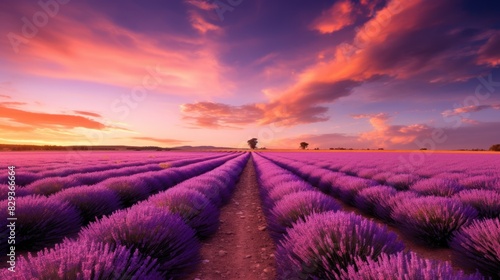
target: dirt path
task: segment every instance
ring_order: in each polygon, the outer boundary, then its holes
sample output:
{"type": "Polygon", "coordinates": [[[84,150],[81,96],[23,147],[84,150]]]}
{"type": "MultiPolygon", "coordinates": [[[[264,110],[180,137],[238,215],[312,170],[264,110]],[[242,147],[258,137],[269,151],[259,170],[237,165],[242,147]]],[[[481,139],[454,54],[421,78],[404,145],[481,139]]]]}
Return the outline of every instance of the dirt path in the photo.
{"type": "Polygon", "coordinates": [[[250,159],[243,171],[232,198],[230,202],[221,209],[221,226],[215,235],[210,239],[204,242],[201,251],[203,261],[198,270],[185,279],[207,280],[230,279],[260,280],[275,279],[275,263],[274,256],[275,246],[265,227],[266,221],[261,208],[261,202],[258,193],[258,185],[252,159],[250,159]]]}

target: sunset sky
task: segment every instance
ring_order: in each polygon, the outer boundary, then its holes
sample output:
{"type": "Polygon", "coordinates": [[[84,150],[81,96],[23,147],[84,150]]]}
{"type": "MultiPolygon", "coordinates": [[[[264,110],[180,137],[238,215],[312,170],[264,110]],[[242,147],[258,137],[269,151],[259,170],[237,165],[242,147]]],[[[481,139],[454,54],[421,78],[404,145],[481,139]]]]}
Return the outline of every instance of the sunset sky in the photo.
{"type": "Polygon", "coordinates": [[[105,145],[150,145],[166,147],[188,145],[208,145],[245,148],[247,139],[257,137],[261,148],[298,148],[301,141],[310,142],[310,148],[348,147],[359,148],[419,149],[423,144],[440,149],[486,148],[500,141],[500,2],[464,0],[376,0],[314,0],[226,0],[214,1],[191,0],[97,1],[55,0],[0,2],[0,144],[105,145]]]}

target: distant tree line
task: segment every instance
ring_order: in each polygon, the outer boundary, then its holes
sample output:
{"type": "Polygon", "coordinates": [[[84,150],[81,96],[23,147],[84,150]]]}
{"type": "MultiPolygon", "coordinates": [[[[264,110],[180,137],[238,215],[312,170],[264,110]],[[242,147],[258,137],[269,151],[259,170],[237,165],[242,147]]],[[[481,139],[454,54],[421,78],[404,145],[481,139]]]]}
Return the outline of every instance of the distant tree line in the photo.
{"type": "Polygon", "coordinates": [[[489,150],[492,151],[500,151],[500,144],[494,144],[496,145],[492,145],[489,150]]]}

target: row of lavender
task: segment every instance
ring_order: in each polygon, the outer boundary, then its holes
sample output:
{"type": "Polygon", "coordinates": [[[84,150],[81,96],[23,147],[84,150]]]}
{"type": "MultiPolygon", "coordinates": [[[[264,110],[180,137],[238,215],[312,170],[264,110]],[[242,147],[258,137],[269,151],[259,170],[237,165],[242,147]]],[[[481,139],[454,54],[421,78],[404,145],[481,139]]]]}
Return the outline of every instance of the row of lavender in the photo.
{"type": "Polygon", "coordinates": [[[4,270],[0,275],[13,279],[178,279],[199,263],[199,239],[208,237],[217,230],[219,221],[219,207],[228,201],[241,172],[250,155],[246,154],[232,159],[226,159],[222,165],[204,174],[187,180],[142,202],[127,209],[121,210],[90,224],[79,233],[76,240],[68,239],[51,249],[46,249],[35,256],[22,257],[18,265],[18,269],[13,278],[11,272],[4,270]]]}
{"type": "MultiPolygon", "coordinates": [[[[409,234],[433,246],[449,246],[459,253],[473,261],[485,274],[496,275],[500,276],[500,196],[496,191],[482,190],[471,190],[463,191],[450,198],[428,195],[413,191],[402,191],[390,186],[382,186],[373,180],[350,176],[346,174],[284,158],[266,154],[272,161],[285,168],[290,170],[313,185],[318,187],[323,193],[336,197],[348,204],[355,206],[366,213],[377,217],[388,223],[394,223],[409,234]]],[[[441,185],[435,188],[445,187],[441,185]]]]}
{"type": "Polygon", "coordinates": [[[157,162],[172,160],[183,158],[187,159],[200,156],[199,153],[171,152],[126,152],[104,151],[94,151],[90,152],[79,152],[80,158],[74,159],[68,156],[72,152],[14,152],[4,153],[3,159],[8,162],[17,162],[23,171],[31,173],[37,173],[50,171],[63,172],[57,176],[65,175],[65,169],[72,170],[77,173],[83,167],[97,167],[92,171],[106,170],[106,167],[112,166],[119,167],[131,166],[135,164],[157,162]]]}
{"type": "MultiPolygon", "coordinates": [[[[64,190],[78,186],[93,185],[111,178],[118,179],[116,178],[131,176],[131,175],[143,173],[142,176],[154,176],[156,172],[173,167],[178,167],[224,156],[220,154],[216,156],[211,155],[207,156],[199,156],[195,158],[187,159],[179,159],[168,162],[154,163],[147,164],[145,163],[124,167],[119,166],[115,168],[111,166],[106,170],[89,172],[91,167],[87,166],[83,166],[81,172],[66,176],[42,177],[27,185],[17,189],[16,196],[21,197],[29,195],[43,195],[48,196],[64,190]]],[[[8,190],[8,185],[0,185],[0,197],[6,197],[8,190]]],[[[74,172],[74,169],[66,169],[66,171],[74,172]]],[[[16,185],[18,180],[16,175],[16,185]]]]}
{"type": "MultiPolygon", "coordinates": [[[[144,159],[140,157],[123,163],[101,163],[97,164],[91,161],[74,165],[68,165],[68,163],[62,163],[58,162],[54,163],[55,168],[51,169],[46,169],[39,172],[33,172],[24,166],[24,161],[14,158],[9,154],[4,160],[10,162],[9,165],[16,165],[20,168],[17,169],[16,184],[19,186],[25,186],[42,179],[50,178],[71,181],[71,179],[78,181],[79,177],[72,178],[71,175],[86,175],[89,173],[99,174],[99,172],[112,171],[118,172],[121,170],[132,170],[138,167],[143,167],[146,165],[155,166],[160,169],[160,164],[170,166],[172,162],[177,162],[178,166],[192,162],[200,161],[206,159],[215,158],[222,155],[219,153],[204,154],[198,153],[170,153],[167,155],[163,155],[159,158],[144,159]]],[[[113,157],[116,155],[110,153],[113,157]]],[[[117,154],[118,158],[121,156],[117,154]]],[[[92,153],[89,154],[93,157],[92,153]]]]}
{"type": "Polygon", "coordinates": [[[447,185],[446,190],[438,194],[442,196],[456,193],[462,190],[480,189],[485,190],[495,190],[500,192],[500,157],[495,154],[448,154],[444,153],[418,154],[425,160],[409,166],[407,162],[415,153],[316,153],[312,154],[304,153],[274,153],[272,157],[283,157],[293,160],[297,160],[345,174],[373,180],[381,184],[389,185],[398,189],[411,189],[415,183],[414,191],[433,192],[433,185],[447,185]]]}
{"type": "Polygon", "coordinates": [[[277,251],[278,279],[381,279],[382,274],[387,277],[401,279],[406,276],[410,279],[473,279],[482,279],[481,274],[467,275],[454,271],[448,263],[441,263],[420,258],[413,253],[403,253],[404,246],[397,238],[395,234],[363,217],[343,212],[336,200],[324,194],[291,172],[254,153],[254,162],[258,176],[261,199],[271,235],[277,243],[277,251]]]}
{"type": "Polygon", "coordinates": [[[193,158],[210,154],[231,153],[236,151],[193,152],[179,151],[79,151],[75,153],[79,156],[73,158],[74,153],[70,151],[63,152],[61,151],[43,151],[39,152],[11,152],[3,153],[3,159],[7,162],[18,162],[24,170],[35,173],[42,172],[49,170],[60,169],[62,165],[66,168],[77,168],[82,165],[109,165],[107,166],[126,164],[132,164],[137,162],[160,161],[168,161],[172,159],[178,159],[182,158],[186,159],[193,158]]]}
{"type": "MultiPolygon", "coordinates": [[[[84,186],[74,187],[57,193],[49,197],[35,195],[16,198],[16,218],[20,221],[16,228],[16,248],[18,253],[27,252],[33,252],[60,241],[65,237],[76,234],[82,226],[114,211],[128,207],[139,201],[146,199],[150,195],[169,188],[192,177],[205,173],[238,156],[237,153],[180,167],[116,178],[110,178],[94,186],[84,186]]],[[[7,236],[8,232],[7,224],[7,200],[1,200],[0,205],[1,209],[0,216],[0,236],[7,236]]],[[[3,257],[7,254],[7,242],[1,242],[0,247],[0,252],[3,257]]]]}

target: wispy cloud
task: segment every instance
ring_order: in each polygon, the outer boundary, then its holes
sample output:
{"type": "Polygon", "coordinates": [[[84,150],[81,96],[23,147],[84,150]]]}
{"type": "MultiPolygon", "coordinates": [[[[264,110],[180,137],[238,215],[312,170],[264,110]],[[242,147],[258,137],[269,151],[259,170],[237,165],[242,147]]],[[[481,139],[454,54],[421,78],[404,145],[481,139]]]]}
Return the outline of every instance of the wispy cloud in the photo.
{"type": "MultiPolygon", "coordinates": [[[[131,88],[142,83],[142,78],[149,73],[154,76],[157,87],[155,92],[187,96],[220,96],[229,94],[233,84],[226,76],[228,68],[219,61],[214,44],[203,36],[183,35],[160,33],[155,35],[140,33],[117,24],[108,17],[84,6],[65,6],[65,12],[51,19],[51,27],[39,33],[37,37],[31,40],[27,46],[23,45],[22,56],[14,53],[8,44],[0,46],[1,52],[0,56],[10,68],[14,72],[55,79],[82,81],[131,88]],[[75,20],[83,11],[89,15],[91,20],[75,20]]],[[[196,14],[192,14],[191,21],[199,30],[204,32],[215,29],[196,14]]],[[[0,32],[6,32],[5,27],[0,27],[0,32]]]]}
{"type": "Polygon", "coordinates": [[[323,12],[321,16],[317,18],[313,24],[312,23],[312,28],[323,34],[328,34],[343,29],[344,27],[352,25],[355,21],[356,17],[356,13],[354,5],[350,0],[343,0],[335,2],[331,8],[323,12]]]}
{"type": "Polygon", "coordinates": [[[254,104],[239,106],[233,106],[225,104],[208,102],[197,102],[199,103],[187,104],[183,104],[181,107],[183,118],[190,125],[195,128],[213,128],[211,129],[227,128],[234,129],[246,125],[259,122],[264,116],[264,111],[258,104],[254,104]]]}
{"type": "Polygon", "coordinates": [[[0,105],[0,118],[2,118],[22,125],[26,125],[39,128],[47,127],[51,127],[55,128],[60,127],[70,129],[79,127],[100,130],[106,128],[104,124],[81,116],[62,114],[53,114],[27,111],[8,107],[4,105],[0,105]]]}
{"type": "Polygon", "coordinates": [[[392,125],[389,123],[390,115],[386,113],[378,113],[380,114],[354,115],[353,118],[358,119],[367,118],[372,126],[373,130],[365,133],[361,133],[358,140],[374,144],[380,147],[384,147],[411,143],[419,137],[426,135],[430,135],[432,128],[427,125],[422,124],[402,125],[392,125]]]}
{"type": "Polygon", "coordinates": [[[490,109],[500,110],[500,104],[494,104],[490,105],[473,105],[464,107],[456,108],[452,110],[447,110],[441,113],[444,117],[455,116],[468,113],[472,113],[490,109]]]}
{"type": "Polygon", "coordinates": [[[98,118],[102,118],[102,115],[96,113],[84,111],[80,111],[76,110],[74,111],[72,111],[76,114],[92,117],[98,118]]]}

